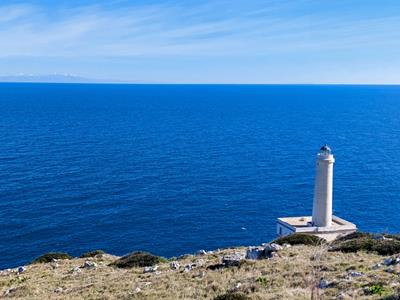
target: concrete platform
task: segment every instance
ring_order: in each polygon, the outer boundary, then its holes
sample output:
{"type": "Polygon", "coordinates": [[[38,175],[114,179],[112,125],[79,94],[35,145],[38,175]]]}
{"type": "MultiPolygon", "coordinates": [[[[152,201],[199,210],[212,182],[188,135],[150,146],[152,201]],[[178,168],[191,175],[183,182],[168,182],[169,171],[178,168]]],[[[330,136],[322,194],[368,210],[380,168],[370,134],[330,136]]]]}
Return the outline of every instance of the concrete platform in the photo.
{"type": "Polygon", "coordinates": [[[278,218],[277,223],[277,233],[280,237],[295,233],[299,233],[310,234],[317,236],[324,239],[328,241],[332,241],[337,238],[351,233],[355,232],[357,229],[356,225],[350,222],[340,218],[336,216],[332,216],[332,226],[328,227],[317,227],[312,225],[312,216],[304,216],[302,217],[292,217],[278,218]]]}

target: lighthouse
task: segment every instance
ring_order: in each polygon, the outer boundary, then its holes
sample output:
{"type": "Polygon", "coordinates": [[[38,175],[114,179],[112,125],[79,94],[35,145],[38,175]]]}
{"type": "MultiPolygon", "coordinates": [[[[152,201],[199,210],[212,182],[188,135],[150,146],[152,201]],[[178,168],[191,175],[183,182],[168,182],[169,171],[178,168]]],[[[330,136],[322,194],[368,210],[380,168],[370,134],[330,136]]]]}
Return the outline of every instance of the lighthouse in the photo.
{"type": "Polygon", "coordinates": [[[334,159],[333,155],[329,146],[325,145],[320,149],[317,155],[316,162],[316,170],[315,183],[314,196],[312,216],[312,225],[319,227],[330,227],[332,224],[332,205],[333,183],[333,169],[334,159]]]}
{"type": "Polygon", "coordinates": [[[319,150],[316,157],[316,169],[314,190],[312,212],[312,216],[289,217],[277,218],[277,236],[284,236],[295,233],[313,234],[330,242],[338,237],[346,235],[354,232],[358,229],[355,224],[333,215],[332,211],[333,187],[333,167],[335,160],[331,149],[328,145],[324,145],[319,150]]]}

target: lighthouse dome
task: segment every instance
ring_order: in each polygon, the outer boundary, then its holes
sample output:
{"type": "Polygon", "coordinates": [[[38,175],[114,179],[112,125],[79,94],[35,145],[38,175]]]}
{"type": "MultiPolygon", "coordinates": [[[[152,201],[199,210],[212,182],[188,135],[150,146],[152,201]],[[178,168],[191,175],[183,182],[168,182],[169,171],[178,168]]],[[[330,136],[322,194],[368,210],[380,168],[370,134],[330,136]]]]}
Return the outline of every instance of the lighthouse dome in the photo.
{"type": "Polygon", "coordinates": [[[331,148],[327,145],[325,143],[325,145],[321,147],[319,153],[327,155],[330,155],[332,153],[331,148]]]}

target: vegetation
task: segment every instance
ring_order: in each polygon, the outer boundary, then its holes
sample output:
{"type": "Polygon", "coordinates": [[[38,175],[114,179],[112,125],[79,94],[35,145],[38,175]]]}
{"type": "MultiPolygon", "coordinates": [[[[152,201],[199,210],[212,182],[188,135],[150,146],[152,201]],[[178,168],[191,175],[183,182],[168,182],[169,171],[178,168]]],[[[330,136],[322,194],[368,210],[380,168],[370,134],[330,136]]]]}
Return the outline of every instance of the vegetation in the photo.
{"type": "Polygon", "coordinates": [[[244,294],[240,293],[228,293],[221,295],[214,298],[214,300],[250,300],[250,298],[244,294]]]}
{"type": "Polygon", "coordinates": [[[81,255],[80,258],[89,258],[94,257],[98,255],[102,255],[106,253],[102,250],[95,250],[93,251],[87,252],[81,255]]]}
{"type": "Polygon", "coordinates": [[[274,242],[280,245],[286,244],[295,245],[310,245],[314,246],[323,244],[325,241],[322,239],[315,236],[308,234],[297,233],[290,235],[276,239],[274,242]]]}
{"type": "Polygon", "coordinates": [[[400,252],[400,241],[398,236],[392,235],[376,235],[365,233],[355,233],[346,237],[339,239],[332,244],[331,251],[339,251],[347,253],[362,251],[375,252],[381,255],[392,255],[400,252]]]}
{"type": "Polygon", "coordinates": [[[153,266],[159,263],[164,262],[167,260],[161,257],[157,256],[156,256],[146,252],[135,252],[130,254],[129,254],[120,258],[111,264],[109,265],[114,266],[115,266],[119,268],[125,268],[142,267],[153,266]]]}
{"type": "Polygon", "coordinates": [[[378,295],[382,295],[385,290],[383,286],[379,284],[375,284],[371,286],[366,289],[367,294],[373,295],[377,294],[378,295]]]}
{"type": "MultiPolygon", "coordinates": [[[[384,260],[388,258],[373,252],[360,251],[354,252],[327,251],[331,245],[326,243],[317,246],[297,245],[280,250],[272,258],[253,261],[247,260],[239,267],[225,268],[209,268],[220,263],[223,256],[245,253],[246,247],[222,249],[200,256],[187,255],[177,260],[178,269],[171,268],[170,262],[148,253],[136,252],[121,258],[110,255],[96,255],[90,259],[92,266],[86,267],[88,258],[61,259],[55,264],[50,262],[54,258],[61,258],[52,255],[49,263],[40,263],[28,265],[23,271],[11,270],[0,271],[0,298],[37,299],[203,299],[213,300],[234,299],[270,300],[275,299],[345,299],[399,300],[399,284],[400,264],[384,265],[384,260]],[[144,265],[158,264],[157,271],[144,273],[144,265]]],[[[338,241],[334,244],[344,243],[356,239],[374,239],[374,235],[362,235],[358,234],[338,241]]]]}
{"type": "Polygon", "coordinates": [[[37,263],[46,263],[51,262],[55,259],[72,259],[73,257],[66,253],[58,252],[51,252],[40,256],[31,262],[34,264],[37,263]]]}

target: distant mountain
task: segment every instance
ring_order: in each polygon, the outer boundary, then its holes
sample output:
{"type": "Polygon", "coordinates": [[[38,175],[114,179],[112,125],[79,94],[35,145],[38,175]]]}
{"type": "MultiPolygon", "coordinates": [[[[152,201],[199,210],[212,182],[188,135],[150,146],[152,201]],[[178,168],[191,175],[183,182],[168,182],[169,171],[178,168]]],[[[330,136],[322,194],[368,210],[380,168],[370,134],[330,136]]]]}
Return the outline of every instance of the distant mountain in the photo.
{"type": "Polygon", "coordinates": [[[43,75],[21,74],[17,74],[19,75],[0,76],[0,82],[21,82],[44,83],[94,83],[115,82],[119,81],[113,81],[87,78],[68,74],[55,74],[43,75]]]}

